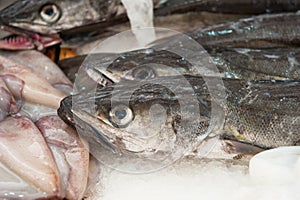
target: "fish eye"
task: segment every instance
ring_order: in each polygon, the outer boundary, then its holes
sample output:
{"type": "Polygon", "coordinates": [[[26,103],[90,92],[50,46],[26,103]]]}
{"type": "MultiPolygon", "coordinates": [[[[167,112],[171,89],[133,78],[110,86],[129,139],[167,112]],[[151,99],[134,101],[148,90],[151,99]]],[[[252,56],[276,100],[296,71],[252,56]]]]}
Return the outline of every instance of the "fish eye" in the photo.
{"type": "Polygon", "coordinates": [[[135,80],[143,80],[153,78],[157,77],[156,76],[156,75],[154,71],[151,67],[145,66],[141,66],[143,67],[139,67],[133,70],[132,75],[135,80]]]}
{"type": "Polygon", "coordinates": [[[59,7],[57,5],[53,4],[47,4],[42,7],[40,11],[40,15],[42,19],[43,20],[48,23],[55,23],[59,19],[61,15],[61,11],[59,7]]]}
{"type": "Polygon", "coordinates": [[[118,105],[116,106],[110,110],[109,114],[109,118],[112,124],[117,127],[122,128],[126,127],[132,120],[133,118],[133,114],[132,110],[128,107],[124,105],[118,105]]]}

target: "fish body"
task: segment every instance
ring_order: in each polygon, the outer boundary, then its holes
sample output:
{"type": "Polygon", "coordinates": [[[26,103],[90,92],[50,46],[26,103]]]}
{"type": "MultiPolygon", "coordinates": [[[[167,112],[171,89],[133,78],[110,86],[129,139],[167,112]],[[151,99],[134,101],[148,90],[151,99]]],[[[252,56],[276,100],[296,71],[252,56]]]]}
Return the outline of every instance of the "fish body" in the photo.
{"type": "Polygon", "coordinates": [[[159,8],[157,11],[158,14],[185,12],[192,11],[204,11],[215,12],[230,13],[253,14],[269,13],[298,11],[300,7],[300,1],[296,0],[292,1],[279,0],[261,1],[258,2],[253,0],[221,0],[223,1],[215,0],[166,0],[159,8]]]}
{"type": "Polygon", "coordinates": [[[212,46],[221,46],[244,47],[252,47],[257,48],[262,47],[266,48],[267,47],[294,46],[299,45],[299,32],[297,24],[299,23],[300,19],[300,15],[299,11],[294,13],[265,14],[247,18],[243,18],[237,21],[230,22],[211,26],[203,29],[199,29],[186,34],[189,35],[198,42],[203,45],[212,46]]]}
{"type": "Polygon", "coordinates": [[[207,81],[213,83],[220,78],[205,78],[194,76],[168,76],[142,82],[124,80],[117,84],[103,88],[90,95],[78,95],[65,98],[61,103],[58,113],[60,117],[70,124],[79,126],[83,125],[93,127],[86,131],[85,137],[101,140],[116,148],[138,153],[146,153],[150,149],[154,151],[167,151],[173,148],[178,141],[180,144],[197,141],[197,137],[201,137],[209,130],[214,130],[211,134],[266,149],[281,146],[298,145],[300,140],[299,130],[300,126],[299,93],[300,81],[249,81],[234,79],[223,79],[224,88],[214,85],[208,86],[207,81]],[[162,124],[151,121],[151,116],[162,124]],[[219,116],[214,115],[214,109],[218,110],[219,116]],[[92,105],[96,106],[94,110],[88,110],[92,105]],[[80,123],[76,125],[76,118],[80,119],[80,123]],[[196,107],[192,106],[195,99],[197,103],[196,107]],[[179,111],[187,106],[183,113],[179,111]],[[184,134],[184,143],[180,134],[184,134]],[[160,105],[153,111],[153,106],[160,105]],[[200,114],[199,120],[194,117],[200,114]],[[224,124],[217,123],[222,121],[222,115],[224,124]],[[180,100],[186,104],[180,104],[180,100]],[[165,118],[159,121],[163,115],[165,118]]]}
{"type": "MultiPolygon", "coordinates": [[[[60,61],[59,65],[72,81],[75,81],[75,75],[80,67],[85,69],[94,71],[104,75],[114,82],[118,82],[122,79],[133,80],[143,79],[151,77],[176,75],[176,73],[188,75],[195,75],[199,73],[205,74],[208,69],[204,66],[199,66],[196,71],[190,62],[181,56],[166,50],[156,50],[151,48],[116,54],[105,54],[103,53],[86,55],[82,55],[60,61]]],[[[300,80],[300,67],[299,63],[300,55],[300,51],[298,47],[272,48],[240,48],[218,47],[207,47],[198,54],[204,53],[213,63],[216,66],[221,77],[234,78],[249,80],[300,80]]]]}
{"type": "MultiPolygon", "coordinates": [[[[1,29],[18,35],[19,37],[15,38],[9,37],[0,42],[0,48],[13,50],[16,49],[27,49],[38,48],[39,50],[59,43],[63,40],[59,36],[60,34],[64,35],[64,39],[69,39],[81,32],[85,34],[95,33],[99,34],[99,30],[103,30],[110,25],[126,21],[126,11],[120,0],[106,1],[88,0],[80,1],[62,0],[64,1],[52,0],[44,0],[40,1],[28,0],[16,1],[1,11],[0,14],[1,29]]],[[[274,12],[298,11],[300,3],[296,0],[292,2],[280,1],[263,1],[259,4],[252,0],[232,2],[227,0],[223,1],[207,0],[209,1],[175,0],[159,1],[153,0],[156,15],[165,15],[182,11],[210,11],[251,14],[274,12]]],[[[280,14],[276,19],[276,13],[275,18],[271,18],[269,21],[263,17],[253,18],[255,30],[258,24],[266,28],[264,32],[275,31],[272,29],[277,29],[288,36],[298,32],[282,31],[288,28],[296,28],[289,24],[297,24],[297,21],[289,17],[285,17],[285,14],[280,14]],[[284,23],[275,27],[267,26],[271,20],[276,21],[285,21],[290,23],[284,23]],[[282,29],[282,25],[287,27],[282,29]]],[[[242,27],[224,27],[218,26],[213,30],[204,30],[203,34],[213,35],[231,31],[241,33],[247,31],[242,27]]],[[[247,26],[247,30],[252,27],[247,22],[240,22],[240,26],[247,26]]],[[[253,32],[263,34],[261,29],[259,28],[253,32]]],[[[198,30],[197,36],[201,41],[206,39],[200,39],[200,34],[198,30]]],[[[279,35],[278,38],[283,38],[284,36],[279,35]]],[[[270,36],[264,35],[263,39],[270,36]]],[[[276,37],[275,34],[271,37],[276,37]]]]}
{"type": "MultiPolygon", "coordinates": [[[[108,21],[116,16],[125,12],[120,0],[107,1],[99,0],[91,0],[77,1],[65,0],[61,1],[55,0],[43,0],[39,1],[29,0],[23,0],[15,2],[1,11],[0,18],[2,23],[11,26],[44,34],[51,34],[77,27],[85,25],[92,24],[103,21],[108,21]],[[120,12],[123,8],[124,12],[120,12]]],[[[223,1],[207,0],[208,1],[190,0],[170,0],[162,1],[153,0],[154,8],[161,13],[169,13],[176,8],[180,9],[183,8],[186,10],[199,9],[203,11],[213,11],[237,13],[249,13],[253,14],[271,12],[273,6],[278,12],[289,11],[297,11],[300,7],[300,2],[296,0],[292,2],[280,1],[263,1],[259,4],[252,0],[236,1],[231,1],[227,0],[223,1]],[[254,9],[249,9],[252,5],[254,9]]]]}

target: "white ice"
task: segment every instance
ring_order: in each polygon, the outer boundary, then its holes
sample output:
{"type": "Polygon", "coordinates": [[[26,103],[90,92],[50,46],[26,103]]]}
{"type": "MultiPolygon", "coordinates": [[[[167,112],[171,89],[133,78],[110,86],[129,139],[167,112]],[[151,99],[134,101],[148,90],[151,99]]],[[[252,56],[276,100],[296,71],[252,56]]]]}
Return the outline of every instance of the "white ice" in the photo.
{"type": "Polygon", "coordinates": [[[251,160],[251,169],[249,174],[248,162],[231,161],[217,160],[190,159],[186,158],[162,170],[146,174],[133,174],[121,172],[102,166],[100,181],[97,186],[97,192],[89,199],[108,200],[186,200],[283,200],[296,200],[300,199],[300,175],[299,171],[300,167],[300,147],[293,147],[293,149],[289,147],[267,151],[259,154],[251,160]],[[273,169],[280,169],[280,171],[272,170],[273,169]],[[287,174],[293,176],[286,176],[287,174]]]}
{"type": "Polygon", "coordinates": [[[127,15],[130,21],[132,31],[135,35],[141,47],[145,46],[149,43],[155,40],[155,33],[154,29],[149,29],[149,27],[153,27],[153,0],[121,0],[123,4],[126,9],[127,15]],[[146,28],[148,29],[143,29],[146,28]]]}

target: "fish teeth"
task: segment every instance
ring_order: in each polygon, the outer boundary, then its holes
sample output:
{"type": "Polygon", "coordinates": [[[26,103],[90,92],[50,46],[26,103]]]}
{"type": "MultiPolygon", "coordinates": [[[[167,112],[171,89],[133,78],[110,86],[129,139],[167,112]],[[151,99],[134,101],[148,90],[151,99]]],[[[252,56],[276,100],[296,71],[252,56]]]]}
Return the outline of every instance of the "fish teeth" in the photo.
{"type": "Polygon", "coordinates": [[[28,38],[17,36],[13,36],[9,37],[2,40],[4,41],[8,44],[10,45],[12,44],[16,44],[23,43],[28,41],[28,38]]]}

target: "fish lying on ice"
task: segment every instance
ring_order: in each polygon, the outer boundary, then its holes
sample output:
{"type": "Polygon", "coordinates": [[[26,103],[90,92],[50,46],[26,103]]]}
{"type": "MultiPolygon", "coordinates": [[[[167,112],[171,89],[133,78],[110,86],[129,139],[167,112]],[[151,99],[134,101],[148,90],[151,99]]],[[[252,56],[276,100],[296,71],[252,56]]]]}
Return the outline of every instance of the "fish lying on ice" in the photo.
{"type": "MultiPolygon", "coordinates": [[[[153,78],[159,76],[168,76],[177,74],[204,75],[209,69],[204,66],[200,66],[196,69],[190,64],[188,60],[181,56],[166,50],[157,50],[151,48],[116,54],[100,54],[96,54],[82,55],[67,59],[61,60],[58,64],[71,80],[75,82],[76,74],[79,69],[88,71],[100,74],[99,77],[103,75],[108,79],[116,83],[123,79],[133,80],[153,78]]],[[[199,55],[207,56],[207,59],[211,59],[213,64],[216,66],[221,77],[245,79],[250,80],[283,80],[287,79],[296,80],[300,80],[299,49],[297,48],[236,48],[214,47],[208,47],[199,51],[199,55]]]]}
{"type": "Polygon", "coordinates": [[[95,145],[105,144],[109,148],[133,152],[139,154],[149,154],[149,152],[170,151],[176,142],[181,143],[178,131],[184,126],[185,139],[191,142],[206,132],[210,123],[216,116],[212,113],[213,103],[224,115],[224,125],[220,127],[215,127],[215,134],[223,138],[248,144],[249,147],[272,148],[285,145],[298,145],[300,140],[299,131],[300,126],[299,115],[299,81],[249,81],[234,79],[223,79],[225,93],[222,101],[222,87],[216,86],[208,87],[207,80],[214,82],[220,78],[208,77],[204,78],[195,76],[168,76],[141,81],[122,81],[114,85],[105,87],[90,93],[86,92],[65,98],[61,103],[58,113],[63,120],[74,126],[84,128],[84,137],[95,145]],[[161,109],[151,117],[158,118],[167,114],[162,124],[158,127],[151,127],[150,107],[159,104],[161,109]],[[195,118],[195,109],[199,109],[200,120],[190,120],[195,118]],[[184,117],[179,108],[188,108],[184,117]],[[195,99],[198,105],[188,109],[195,99]],[[176,88],[168,90],[167,86],[176,88]],[[187,104],[180,104],[180,100],[187,104]],[[188,84],[182,84],[184,80],[188,84]]]}

